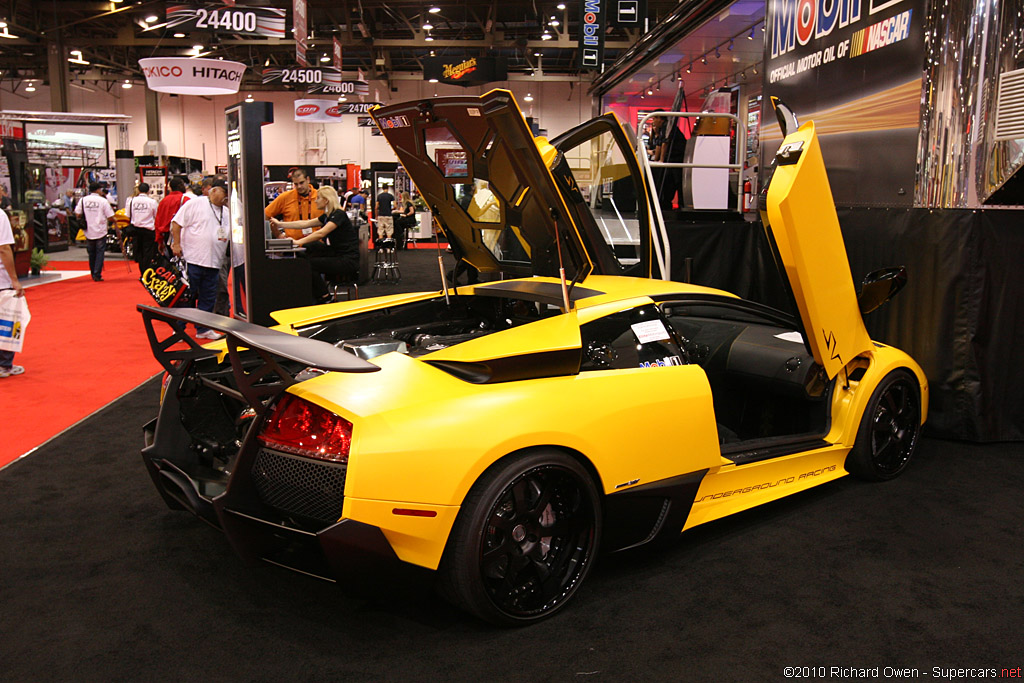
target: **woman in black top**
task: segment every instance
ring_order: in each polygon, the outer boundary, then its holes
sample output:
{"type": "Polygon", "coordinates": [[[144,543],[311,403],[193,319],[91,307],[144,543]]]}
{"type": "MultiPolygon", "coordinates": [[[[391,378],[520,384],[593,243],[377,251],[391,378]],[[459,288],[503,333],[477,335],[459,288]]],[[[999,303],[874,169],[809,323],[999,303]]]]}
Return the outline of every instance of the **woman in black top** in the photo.
{"type": "Polygon", "coordinates": [[[306,248],[312,271],[312,291],[316,304],[329,300],[329,295],[323,275],[342,282],[356,280],[359,264],[359,239],[357,231],[346,214],[340,207],[340,201],[334,188],[326,185],[318,189],[316,203],[323,215],[310,220],[285,222],[271,219],[272,226],[280,229],[291,228],[303,229],[303,238],[293,240],[294,245],[306,248]]]}
{"type": "Polygon", "coordinates": [[[396,208],[395,218],[394,222],[397,232],[401,234],[400,243],[403,249],[408,242],[408,231],[412,229],[416,224],[416,218],[415,207],[407,190],[400,193],[400,201],[396,208]]]}

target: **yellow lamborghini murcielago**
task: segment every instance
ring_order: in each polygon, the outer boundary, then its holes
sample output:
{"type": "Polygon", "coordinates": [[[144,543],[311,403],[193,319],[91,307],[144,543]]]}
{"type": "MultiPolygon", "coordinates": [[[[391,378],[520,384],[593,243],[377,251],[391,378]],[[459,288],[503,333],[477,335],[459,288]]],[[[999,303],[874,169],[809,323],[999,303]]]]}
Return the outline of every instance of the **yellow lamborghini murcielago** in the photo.
{"type": "Polygon", "coordinates": [[[882,272],[855,290],[813,123],[798,127],[782,107],[785,135],[762,206],[762,222],[792,298],[793,315],[742,299],[724,291],[657,278],[651,192],[632,149],[632,134],[612,115],[601,116],[552,140],[533,138],[510,92],[496,90],[482,96],[440,98],[379,107],[372,114],[460,260],[481,273],[480,284],[279,311],[272,329],[189,309],[140,308],[156,355],[167,371],[160,416],[146,427],[145,464],[168,506],[187,509],[223,530],[239,554],[332,579],[391,563],[433,570],[441,594],[472,613],[498,624],[525,624],[548,617],[567,605],[601,553],[635,547],[847,475],[880,481],[900,475],[912,457],[928,408],[927,379],[907,353],[869,339],[861,316],[894,295],[906,277],[900,268],[882,272]],[[215,345],[170,351],[176,321],[197,322],[228,335],[215,345]]]}

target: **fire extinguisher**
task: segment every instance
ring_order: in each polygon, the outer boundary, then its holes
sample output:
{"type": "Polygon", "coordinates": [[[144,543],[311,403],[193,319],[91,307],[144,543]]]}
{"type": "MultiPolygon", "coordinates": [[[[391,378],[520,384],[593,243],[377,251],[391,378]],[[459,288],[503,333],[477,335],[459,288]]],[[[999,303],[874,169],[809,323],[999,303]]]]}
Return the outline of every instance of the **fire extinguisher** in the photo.
{"type": "Polygon", "coordinates": [[[753,210],[752,184],[750,178],[744,181],[743,192],[743,212],[749,212],[753,210]]]}

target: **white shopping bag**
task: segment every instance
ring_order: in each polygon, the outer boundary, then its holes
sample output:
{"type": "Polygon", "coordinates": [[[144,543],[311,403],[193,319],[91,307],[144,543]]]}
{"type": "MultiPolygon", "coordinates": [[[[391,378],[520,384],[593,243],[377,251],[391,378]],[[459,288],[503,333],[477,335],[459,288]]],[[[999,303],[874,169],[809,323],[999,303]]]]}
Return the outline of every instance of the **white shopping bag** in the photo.
{"type": "Polygon", "coordinates": [[[14,290],[1,290],[0,295],[0,350],[21,352],[24,339],[25,330],[31,318],[26,297],[14,297],[14,290]]]}

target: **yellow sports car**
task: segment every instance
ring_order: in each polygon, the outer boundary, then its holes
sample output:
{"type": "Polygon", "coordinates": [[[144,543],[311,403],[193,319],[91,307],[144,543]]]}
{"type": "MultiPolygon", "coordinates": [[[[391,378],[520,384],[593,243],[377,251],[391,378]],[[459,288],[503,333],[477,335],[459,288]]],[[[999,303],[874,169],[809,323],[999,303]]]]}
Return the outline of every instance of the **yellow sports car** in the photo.
{"type": "Polygon", "coordinates": [[[632,134],[612,115],[601,116],[551,141],[532,136],[510,92],[496,90],[485,95],[426,100],[378,108],[373,115],[461,260],[481,273],[480,284],[280,311],[271,329],[194,310],[140,307],[155,354],[167,371],[160,416],[146,427],[145,463],[164,500],[221,528],[241,555],[331,579],[392,563],[434,570],[442,594],[474,614],[501,625],[525,624],[548,617],[566,605],[591,570],[600,550],[606,553],[675,537],[688,528],[845,476],[882,480],[897,476],[911,460],[927,410],[927,380],[908,354],[869,339],[861,314],[885,302],[906,280],[901,268],[882,272],[855,291],[813,124],[782,116],[787,131],[764,201],[763,222],[793,297],[792,315],[709,288],[652,278],[661,249],[651,236],[651,191],[632,150],[632,134]],[[184,320],[225,332],[225,340],[202,348],[171,325],[184,320]]]}

